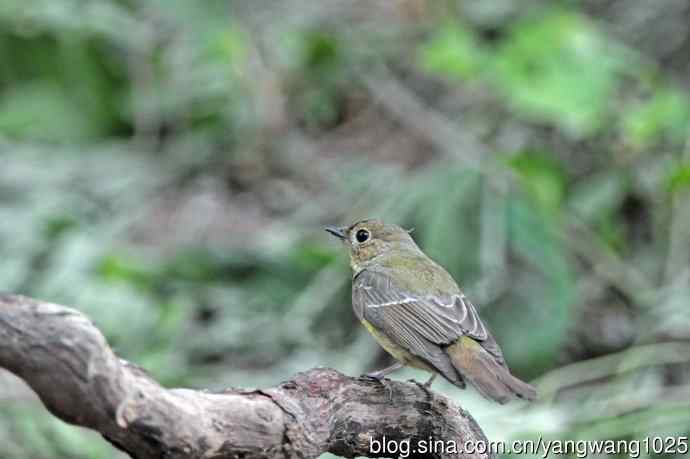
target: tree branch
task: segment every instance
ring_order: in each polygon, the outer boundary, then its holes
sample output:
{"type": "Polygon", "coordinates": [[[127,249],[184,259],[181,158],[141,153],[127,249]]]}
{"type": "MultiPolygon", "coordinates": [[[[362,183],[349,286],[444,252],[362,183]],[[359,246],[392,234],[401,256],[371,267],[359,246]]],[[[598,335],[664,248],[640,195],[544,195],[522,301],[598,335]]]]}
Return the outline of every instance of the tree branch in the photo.
{"type": "MultiPolygon", "coordinates": [[[[315,457],[327,451],[342,456],[376,456],[370,449],[370,439],[410,440],[413,448],[417,440],[454,441],[459,450],[467,441],[486,442],[484,435],[472,417],[444,396],[428,392],[414,384],[386,380],[385,384],[365,379],[348,377],[332,369],[318,368],[301,373],[276,387],[263,390],[229,389],[220,393],[181,389],[165,389],[138,367],[117,357],[108,346],[102,334],[85,316],[73,309],[16,295],[0,295],[0,365],[25,380],[38,395],[51,413],[67,422],[96,430],[114,445],[136,458],[260,458],[315,457]]],[[[487,458],[486,454],[447,454],[440,452],[425,457],[487,458]]]]}

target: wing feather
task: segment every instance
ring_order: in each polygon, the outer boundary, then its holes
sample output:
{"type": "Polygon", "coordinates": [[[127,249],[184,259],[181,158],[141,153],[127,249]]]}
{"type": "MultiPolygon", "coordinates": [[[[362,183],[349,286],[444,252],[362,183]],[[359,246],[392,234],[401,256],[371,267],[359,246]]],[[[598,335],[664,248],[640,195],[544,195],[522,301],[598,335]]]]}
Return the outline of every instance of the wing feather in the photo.
{"type": "Polygon", "coordinates": [[[438,349],[456,342],[461,336],[468,336],[476,340],[500,362],[505,362],[500,349],[490,333],[481,320],[474,305],[460,292],[443,296],[435,295],[422,295],[400,288],[391,277],[382,272],[364,270],[355,277],[353,284],[353,305],[359,318],[364,318],[410,352],[435,364],[439,359],[438,349]]]}

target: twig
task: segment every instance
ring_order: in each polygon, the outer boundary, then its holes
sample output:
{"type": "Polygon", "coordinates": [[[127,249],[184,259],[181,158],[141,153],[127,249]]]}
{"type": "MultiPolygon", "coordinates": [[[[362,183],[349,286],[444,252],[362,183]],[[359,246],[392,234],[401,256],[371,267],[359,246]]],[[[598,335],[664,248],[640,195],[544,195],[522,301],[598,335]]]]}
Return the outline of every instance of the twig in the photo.
{"type": "Polygon", "coordinates": [[[372,76],[367,72],[363,73],[361,77],[363,83],[373,97],[392,115],[403,125],[438,148],[449,157],[454,157],[460,160],[470,167],[480,170],[482,166],[481,161],[486,155],[486,147],[472,135],[464,130],[457,122],[453,123],[443,114],[433,108],[428,106],[384,68],[380,68],[375,74],[384,76],[372,76]]]}

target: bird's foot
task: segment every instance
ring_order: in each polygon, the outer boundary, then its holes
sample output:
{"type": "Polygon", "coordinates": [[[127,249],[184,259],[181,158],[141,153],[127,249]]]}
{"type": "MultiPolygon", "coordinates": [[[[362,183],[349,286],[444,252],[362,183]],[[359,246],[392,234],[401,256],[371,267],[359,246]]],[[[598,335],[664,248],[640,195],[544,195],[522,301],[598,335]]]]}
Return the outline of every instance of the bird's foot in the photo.
{"type": "Polygon", "coordinates": [[[416,379],[410,379],[406,381],[417,385],[425,393],[427,397],[431,397],[431,393],[430,389],[433,378],[425,383],[421,383],[415,380],[416,379]]]}
{"type": "Polygon", "coordinates": [[[366,376],[377,379],[381,379],[392,372],[397,370],[405,366],[400,362],[395,362],[394,364],[388,367],[375,371],[367,373],[366,376]]]}
{"type": "Polygon", "coordinates": [[[385,378],[386,374],[382,371],[376,371],[372,372],[366,373],[360,376],[366,378],[370,379],[379,380],[379,381],[385,378]]]}
{"type": "Polygon", "coordinates": [[[431,376],[423,385],[426,389],[429,389],[434,381],[437,375],[436,373],[433,373],[431,376]]]}
{"type": "Polygon", "coordinates": [[[382,385],[386,389],[389,403],[393,403],[393,389],[387,381],[385,377],[379,374],[379,372],[374,372],[360,375],[360,379],[362,379],[376,382],[382,385]]]}

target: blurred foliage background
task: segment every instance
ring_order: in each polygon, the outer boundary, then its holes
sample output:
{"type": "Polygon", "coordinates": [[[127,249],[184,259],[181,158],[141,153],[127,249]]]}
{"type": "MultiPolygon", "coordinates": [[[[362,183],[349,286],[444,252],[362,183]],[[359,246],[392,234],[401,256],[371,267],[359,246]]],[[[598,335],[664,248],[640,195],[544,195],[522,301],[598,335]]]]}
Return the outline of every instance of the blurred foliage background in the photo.
{"type": "MultiPolygon", "coordinates": [[[[326,365],[354,375],[390,362],[355,320],[349,305],[349,269],[344,251],[321,230],[324,224],[346,224],[363,217],[381,217],[414,229],[418,243],[459,280],[497,336],[515,373],[536,383],[542,396],[536,404],[499,407],[484,402],[471,390],[462,392],[440,382],[436,387],[469,409],[492,440],[544,437],[548,439],[640,439],[650,435],[687,435],[690,430],[690,58],[690,4],[686,0],[360,1],[3,0],[0,8],[0,289],[77,307],[93,319],[119,354],[143,366],[166,385],[213,388],[274,385],[307,368],[326,365]]],[[[0,373],[0,457],[5,458],[107,458],[122,457],[97,435],[53,419],[17,377],[0,373]]],[[[412,369],[395,374],[395,378],[424,377],[412,369]]]]}

